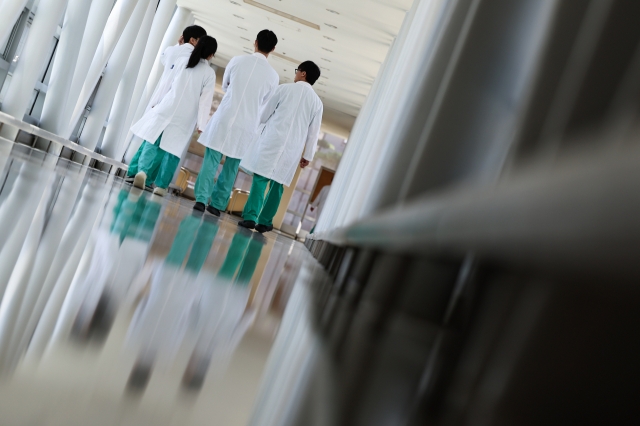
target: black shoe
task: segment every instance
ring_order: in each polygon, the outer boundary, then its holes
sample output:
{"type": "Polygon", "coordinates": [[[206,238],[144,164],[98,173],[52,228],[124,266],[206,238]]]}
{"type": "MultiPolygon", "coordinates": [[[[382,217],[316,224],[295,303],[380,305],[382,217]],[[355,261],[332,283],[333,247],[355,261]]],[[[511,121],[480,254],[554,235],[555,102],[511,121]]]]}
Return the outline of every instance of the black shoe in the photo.
{"type": "Polygon", "coordinates": [[[238,226],[239,226],[250,229],[254,229],[256,224],[255,223],[254,221],[250,221],[245,220],[238,222],[238,226]]]}
{"type": "Polygon", "coordinates": [[[205,207],[204,203],[198,202],[196,202],[193,208],[193,210],[200,211],[198,212],[203,212],[205,211],[205,207]]]}
{"type": "Polygon", "coordinates": [[[208,205],[206,208],[207,212],[215,216],[220,217],[221,211],[211,205],[208,205]]]}
{"type": "Polygon", "coordinates": [[[262,234],[262,233],[271,231],[273,230],[273,226],[271,225],[267,226],[267,225],[256,224],[258,225],[255,225],[255,230],[262,234]]]}

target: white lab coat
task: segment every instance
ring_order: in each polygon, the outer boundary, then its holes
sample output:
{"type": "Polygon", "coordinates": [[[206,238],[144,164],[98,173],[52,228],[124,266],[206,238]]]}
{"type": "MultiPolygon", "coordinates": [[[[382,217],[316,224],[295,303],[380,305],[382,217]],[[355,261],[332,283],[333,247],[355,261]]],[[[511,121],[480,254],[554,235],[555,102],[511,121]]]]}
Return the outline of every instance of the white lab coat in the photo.
{"type": "Polygon", "coordinates": [[[308,82],[301,82],[280,85],[263,110],[261,117],[261,123],[266,123],[263,131],[242,160],[240,167],[254,173],[273,180],[286,186],[290,185],[300,161],[302,157],[309,161],[313,161],[322,119],[323,106],[321,101],[308,82]]]}
{"type": "Polygon", "coordinates": [[[171,89],[171,85],[175,77],[182,68],[175,65],[188,60],[195,47],[188,43],[183,43],[185,44],[171,46],[165,49],[160,57],[160,61],[164,68],[162,76],[155,89],[145,110],[146,112],[153,107],[158,104],[171,89]]]}
{"type": "Polygon", "coordinates": [[[176,67],[183,67],[175,79],[169,92],[160,102],[147,112],[143,116],[131,129],[132,133],[148,142],[155,142],[159,136],[163,135],[160,144],[161,149],[178,157],[182,156],[191,138],[196,124],[200,130],[204,129],[208,121],[215,87],[215,73],[206,60],[201,59],[199,64],[190,69],[186,69],[186,62],[176,62],[176,67]]]}
{"type": "Polygon", "coordinates": [[[202,144],[232,158],[243,158],[247,150],[258,136],[258,128],[261,110],[278,87],[279,77],[277,73],[269,64],[265,56],[259,52],[251,55],[237,56],[231,59],[224,73],[222,88],[226,92],[217,110],[211,119],[198,141],[202,144]]]}
{"type": "Polygon", "coordinates": [[[325,185],[327,186],[322,187],[315,199],[310,205],[316,209],[316,218],[319,218],[322,211],[324,207],[326,201],[331,187],[330,185],[325,185]]]}

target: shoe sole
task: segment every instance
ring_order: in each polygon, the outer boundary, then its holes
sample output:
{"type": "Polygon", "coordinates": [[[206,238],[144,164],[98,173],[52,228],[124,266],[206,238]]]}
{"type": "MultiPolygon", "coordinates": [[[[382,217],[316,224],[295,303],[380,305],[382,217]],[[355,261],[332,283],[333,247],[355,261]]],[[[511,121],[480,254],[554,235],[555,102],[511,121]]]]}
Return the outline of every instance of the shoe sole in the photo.
{"type": "Polygon", "coordinates": [[[217,213],[212,211],[208,209],[206,209],[207,212],[212,215],[218,217],[220,217],[221,213],[219,212],[217,213]]]}
{"type": "Polygon", "coordinates": [[[145,188],[145,183],[146,179],[139,175],[136,175],[133,181],[133,186],[144,190],[145,188]]]}

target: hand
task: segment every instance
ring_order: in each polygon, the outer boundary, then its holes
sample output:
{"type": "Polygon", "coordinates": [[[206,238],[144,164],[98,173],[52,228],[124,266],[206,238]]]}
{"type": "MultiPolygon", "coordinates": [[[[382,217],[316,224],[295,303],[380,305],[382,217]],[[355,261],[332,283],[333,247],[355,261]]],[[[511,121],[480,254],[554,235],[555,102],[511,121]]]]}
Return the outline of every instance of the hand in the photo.
{"type": "Polygon", "coordinates": [[[202,134],[203,131],[199,129],[197,131],[198,134],[202,134]]]}
{"type": "Polygon", "coordinates": [[[182,34],[178,40],[178,44],[180,45],[184,44],[184,41],[183,36],[182,34]]]}
{"type": "Polygon", "coordinates": [[[315,207],[311,206],[310,209],[310,210],[312,213],[315,209],[315,207]]]}
{"type": "Polygon", "coordinates": [[[309,165],[310,162],[307,160],[303,158],[302,158],[299,163],[301,168],[304,168],[309,165]]]}

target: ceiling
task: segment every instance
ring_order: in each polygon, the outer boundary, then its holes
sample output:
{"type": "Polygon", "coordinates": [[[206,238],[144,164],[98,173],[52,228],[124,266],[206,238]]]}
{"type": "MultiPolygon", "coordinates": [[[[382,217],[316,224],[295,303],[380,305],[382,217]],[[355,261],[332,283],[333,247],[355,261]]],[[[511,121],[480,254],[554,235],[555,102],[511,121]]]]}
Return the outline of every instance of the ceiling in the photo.
{"type": "Polygon", "coordinates": [[[199,0],[178,0],[178,5],[190,9],[196,18],[196,23],[206,28],[210,35],[216,38],[219,46],[213,64],[224,67],[233,56],[253,52],[253,42],[258,32],[263,29],[270,29],[275,32],[279,40],[274,54],[269,57],[269,61],[279,74],[282,83],[292,82],[295,68],[303,60],[312,60],[321,67],[322,75],[313,87],[324,102],[327,125],[331,125],[334,133],[348,133],[367,95],[390,46],[400,27],[407,11],[414,0],[199,0]]]}

